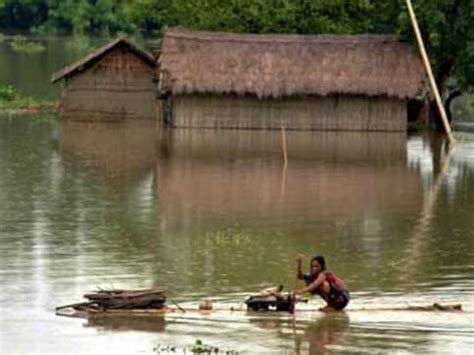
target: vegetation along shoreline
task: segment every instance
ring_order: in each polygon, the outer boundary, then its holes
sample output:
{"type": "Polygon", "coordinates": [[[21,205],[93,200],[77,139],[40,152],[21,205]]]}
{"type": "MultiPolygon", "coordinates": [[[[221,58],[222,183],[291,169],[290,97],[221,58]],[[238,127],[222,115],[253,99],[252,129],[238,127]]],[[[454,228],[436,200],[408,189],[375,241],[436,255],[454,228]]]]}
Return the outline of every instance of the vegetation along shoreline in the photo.
{"type": "Polygon", "coordinates": [[[26,114],[30,113],[32,114],[40,112],[56,112],[58,108],[59,102],[57,101],[51,101],[39,99],[25,95],[22,92],[10,85],[0,85],[0,114],[10,115],[15,114],[26,114]]]}

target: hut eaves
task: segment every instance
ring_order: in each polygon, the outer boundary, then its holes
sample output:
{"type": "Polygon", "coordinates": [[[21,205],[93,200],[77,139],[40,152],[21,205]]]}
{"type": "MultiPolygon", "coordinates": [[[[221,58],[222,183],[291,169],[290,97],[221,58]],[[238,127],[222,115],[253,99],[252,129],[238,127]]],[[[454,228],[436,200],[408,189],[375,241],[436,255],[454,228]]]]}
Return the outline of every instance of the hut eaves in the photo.
{"type": "Polygon", "coordinates": [[[211,32],[194,32],[175,28],[165,30],[159,61],[160,76],[162,80],[160,86],[162,91],[178,94],[209,93],[216,94],[255,95],[260,98],[271,97],[341,94],[346,94],[408,98],[416,97],[422,94],[426,84],[425,75],[421,59],[416,49],[407,43],[401,42],[391,35],[356,35],[348,36],[326,35],[309,36],[305,35],[264,35],[211,32]]]}
{"type": "Polygon", "coordinates": [[[94,63],[109,51],[119,46],[124,46],[137,55],[152,66],[156,66],[156,61],[152,54],[146,51],[141,49],[128,39],[124,38],[118,38],[91,52],[84,57],[55,73],[51,76],[51,82],[54,83],[65,77],[75,74],[82,71],[93,63],[94,63]]]}

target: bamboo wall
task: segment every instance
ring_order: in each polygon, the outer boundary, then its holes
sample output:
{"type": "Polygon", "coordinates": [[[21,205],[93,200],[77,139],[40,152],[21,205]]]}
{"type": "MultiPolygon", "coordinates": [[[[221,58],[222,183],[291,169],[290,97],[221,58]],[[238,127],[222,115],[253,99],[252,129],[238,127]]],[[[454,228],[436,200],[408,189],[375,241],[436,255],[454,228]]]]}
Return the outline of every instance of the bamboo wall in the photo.
{"type": "Polygon", "coordinates": [[[154,68],[125,48],[117,48],[107,53],[94,65],[83,72],[66,78],[61,99],[61,118],[70,120],[83,121],[99,121],[118,120],[129,118],[157,119],[157,106],[154,79],[154,68]]]}
{"type": "MultiPolygon", "coordinates": [[[[322,162],[328,161],[337,164],[370,164],[376,166],[382,166],[407,165],[406,132],[378,132],[344,131],[337,132],[325,131],[286,131],[286,138],[288,159],[307,160],[322,162]]],[[[253,159],[257,156],[281,160],[283,159],[282,146],[282,136],[280,130],[265,131],[258,130],[170,129],[162,129],[161,134],[161,146],[162,154],[178,159],[216,160],[222,157],[229,159],[253,159]]]]}
{"type": "Polygon", "coordinates": [[[280,128],[282,121],[288,129],[303,130],[342,130],[365,131],[405,131],[407,126],[406,101],[383,97],[348,96],[348,95],[320,97],[269,99],[260,100],[254,97],[246,97],[207,95],[180,95],[172,98],[171,119],[169,123],[174,127],[225,128],[258,129],[273,129],[280,128]]]}

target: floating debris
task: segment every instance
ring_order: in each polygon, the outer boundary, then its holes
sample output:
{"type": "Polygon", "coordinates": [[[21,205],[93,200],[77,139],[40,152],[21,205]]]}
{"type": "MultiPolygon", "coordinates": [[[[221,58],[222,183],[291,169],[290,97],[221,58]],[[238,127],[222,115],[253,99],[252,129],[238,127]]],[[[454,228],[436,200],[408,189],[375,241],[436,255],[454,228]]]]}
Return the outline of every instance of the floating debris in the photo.
{"type": "Polygon", "coordinates": [[[248,309],[255,311],[267,311],[271,310],[288,312],[293,313],[297,302],[307,302],[306,299],[299,298],[295,298],[290,292],[282,293],[283,289],[283,285],[278,285],[280,286],[270,287],[262,290],[256,294],[251,296],[245,300],[245,304],[247,305],[248,309]]]}
{"type": "Polygon", "coordinates": [[[115,289],[111,290],[101,290],[95,293],[84,294],[84,297],[90,301],[86,302],[78,303],[55,308],[58,311],[67,308],[73,308],[77,310],[100,311],[115,310],[138,309],[164,309],[166,301],[165,290],[159,287],[155,288],[134,290],[119,290],[115,289]]]}

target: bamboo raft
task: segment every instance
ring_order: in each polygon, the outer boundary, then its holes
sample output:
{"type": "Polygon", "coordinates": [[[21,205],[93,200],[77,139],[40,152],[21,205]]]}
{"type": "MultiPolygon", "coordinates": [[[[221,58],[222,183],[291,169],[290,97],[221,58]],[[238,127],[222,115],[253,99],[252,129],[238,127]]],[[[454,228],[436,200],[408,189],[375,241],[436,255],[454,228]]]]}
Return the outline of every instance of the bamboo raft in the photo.
{"type": "MultiPolygon", "coordinates": [[[[208,301],[203,301],[197,306],[184,308],[173,302],[176,306],[167,306],[165,290],[161,288],[152,288],[137,290],[101,290],[95,293],[84,294],[89,301],[56,307],[56,315],[63,316],[87,318],[91,317],[138,316],[167,317],[165,316],[196,316],[241,314],[248,315],[268,315],[272,314],[293,316],[300,314],[318,311],[314,309],[296,309],[295,305],[299,302],[306,302],[306,299],[295,299],[281,293],[281,288],[270,288],[250,297],[245,300],[246,308],[238,308],[230,306],[226,308],[213,309],[212,304],[208,301]]],[[[435,304],[424,306],[413,306],[371,309],[348,309],[343,312],[367,311],[407,311],[430,312],[453,312],[462,311],[462,306],[458,304],[435,304]]]]}
{"type": "MultiPolygon", "coordinates": [[[[86,306],[62,308],[56,310],[56,315],[61,316],[83,318],[112,317],[154,317],[158,318],[175,317],[225,316],[238,315],[250,316],[271,317],[276,315],[287,317],[297,317],[304,314],[317,313],[318,309],[297,309],[292,313],[285,311],[256,311],[233,307],[209,310],[202,310],[197,307],[180,308],[167,306],[159,309],[130,309],[100,310],[86,306]]],[[[344,313],[363,312],[386,312],[401,311],[424,312],[461,312],[462,308],[460,304],[446,304],[444,305],[434,304],[425,306],[415,306],[367,309],[363,308],[357,309],[348,309],[343,311],[344,313]]]]}

